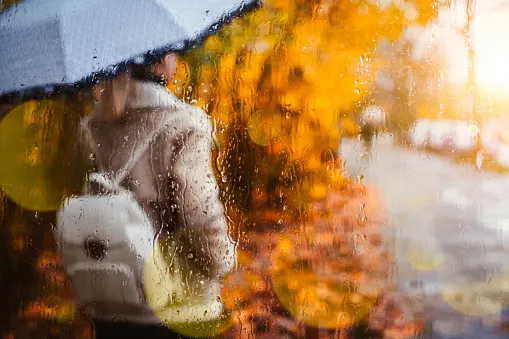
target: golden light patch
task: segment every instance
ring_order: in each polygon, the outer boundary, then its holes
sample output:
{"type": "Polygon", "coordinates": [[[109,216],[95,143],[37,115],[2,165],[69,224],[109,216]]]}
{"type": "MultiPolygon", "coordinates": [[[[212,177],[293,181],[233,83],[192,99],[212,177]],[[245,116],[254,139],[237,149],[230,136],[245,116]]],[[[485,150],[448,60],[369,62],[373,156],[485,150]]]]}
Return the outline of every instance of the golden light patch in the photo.
{"type": "Polygon", "coordinates": [[[406,255],[409,262],[414,268],[420,271],[430,271],[436,268],[441,264],[442,260],[442,256],[439,250],[436,246],[425,245],[413,242],[408,245],[406,255]]]}
{"type": "Polygon", "coordinates": [[[79,114],[67,114],[65,110],[74,108],[64,100],[43,100],[27,102],[17,106],[8,113],[0,122],[0,154],[2,158],[2,166],[0,166],[0,185],[5,192],[7,196],[26,209],[41,211],[52,211],[58,209],[64,196],[70,193],[81,185],[80,163],[74,158],[77,154],[76,149],[76,138],[79,114]]]}
{"type": "Polygon", "coordinates": [[[325,200],[327,196],[327,186],[322,184],[314,184],[311,189],[310,194],[311,198],[318,201],[321,200],[325,200]]]}
{"type": "Polygon", "coordinates": [[[505,274],[490,278],[487,282],[469,283],[460,284],[449,286],[441,286],[441,296],[451,307],[460,312],[472,316],[486,316],[493,315],[499,312],[504,308],[509,305],[509,277],[505,274]]]}
{"type": "Polygon", "coordinates": [[[221,296],[221,286],[219,281],[205,280],[194,274],[178,257],[173,250],[163,253],[160,246],[156,246],[144,266],[144,289],[150,307],[159,319],[172,330],[186,336],[197,337],[212,337],[222,333],[232,326],[232,318],[230,313],[224,311],[221,296]]]}
{"type": "Polygon", "coordinates": [[[280,135],[281,131],[281,125],[282,121],[280,115],[268,111],[260,110],[252,115],[249,121],[248,126],[248,133],[251,140],[255,143],[262,146],[267,146],[271,143],[273,139],[280,135]]]}
{"type": "Polygon", "coordinates": [[[308,325],[323,328],[345,328],[351,326],[364,318],[375,305],[381,286],[380,282],[369,282],[362,276],[345,272],[343,262],[334,249],[339,249],[338,243],[324,245],[323,239],[307,235],[308,239],[294,237],[290,238],[286,237],[282,238],[273,258],[271,276],[274,288],[281,303],[291,314],[308,325]],[[335,254],[328,258],[324,256],[326,248],[335,254]]]}

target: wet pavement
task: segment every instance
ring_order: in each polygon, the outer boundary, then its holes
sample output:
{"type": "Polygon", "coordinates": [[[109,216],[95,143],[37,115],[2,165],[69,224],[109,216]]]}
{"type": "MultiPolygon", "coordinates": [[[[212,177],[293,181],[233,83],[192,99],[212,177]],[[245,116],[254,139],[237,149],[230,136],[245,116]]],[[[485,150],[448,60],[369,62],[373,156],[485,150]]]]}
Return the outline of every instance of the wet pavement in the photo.
{"type": "Polygon", "coordinates": [[[340,152],[346,161],[347,172],[356,176],[363,176],[362,181],[372,189],[377,190],[386,208],[385,242],[397,259],[397,272],[393,278],[406,292],[422,298],[423,307],[430,308],[428,313],[433,329],[430,338],[509,338],[509,332],[500,330],[500,319],[508,318],[503,310],[509,303],[509,175],[482,171],[472,164],[458,164],[448,157],[405,148],[395,145],[389,136],[381,136],[373,142],[371,150],[367,150],[360,141],[348,139],[342,141],[340,152]]]}

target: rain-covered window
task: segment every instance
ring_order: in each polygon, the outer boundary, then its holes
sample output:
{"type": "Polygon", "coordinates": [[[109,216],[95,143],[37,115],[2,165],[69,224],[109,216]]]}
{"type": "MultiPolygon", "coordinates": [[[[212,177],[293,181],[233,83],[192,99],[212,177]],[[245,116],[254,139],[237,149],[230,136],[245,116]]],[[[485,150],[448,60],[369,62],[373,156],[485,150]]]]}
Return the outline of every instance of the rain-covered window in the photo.
{"type": "Polygon", "coordinates": [[[187,0],[0,0],[0,339],[36,338],[352,338],[509,338],[509,280],[507,242],[509,177],[509,44],[506,39],[509,5],[505,0],[187,0]]]}

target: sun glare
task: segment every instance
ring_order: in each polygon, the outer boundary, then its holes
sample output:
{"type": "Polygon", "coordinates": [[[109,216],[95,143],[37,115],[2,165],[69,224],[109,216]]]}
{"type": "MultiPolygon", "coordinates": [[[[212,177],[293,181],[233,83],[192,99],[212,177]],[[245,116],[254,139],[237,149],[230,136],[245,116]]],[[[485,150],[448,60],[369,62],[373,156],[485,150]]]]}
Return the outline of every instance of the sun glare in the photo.
{"type": "Polygon", "coordinates": [[[506,16],[492,15],[491,16],[479,18],[476,22],[475,27],[475,69],[477,82],[482,88],[502,94],[509,97],[509,43],[505,33],[509,28],[509,20],[506,16]]]}

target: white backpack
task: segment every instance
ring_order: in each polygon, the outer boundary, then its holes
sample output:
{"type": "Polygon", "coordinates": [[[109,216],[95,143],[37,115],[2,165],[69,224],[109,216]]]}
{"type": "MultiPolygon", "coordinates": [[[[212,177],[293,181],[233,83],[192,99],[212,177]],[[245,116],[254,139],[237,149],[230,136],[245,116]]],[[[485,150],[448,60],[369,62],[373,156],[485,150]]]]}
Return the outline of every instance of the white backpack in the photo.
{"type": "MultiPolygon", "coordinates": [[[[123,318],[129,321],[152,323],[162,321],[176,323],[213,320],[219,317],[222,311],[222,304],[216,301],[216,296],[220,294],[219,282],[209,284],[204,294],[207,294],[209,302],[196,305],[182,305],[178,307],[172,307],[170,302],[176,297],[180,299],[185,298],[185,285],[177,270],[170,269],[156,242],[156,234],[150,219],[129,191],[123,188],[120,184],[148,148],[159,131],[155,131],[153,135],[139,145],[129,160],[113,178],[105,173],[93,173],[89,175],[84,195],[68,199],[57,214],[57,226],[54,232],[57,243],[61,246],[64,266],[72,287],[78,308],[83,309],[92,317],[102,319],[123,318]],[[93,182],[114,193],[100,195],[89,194],[88,185],[93,182]]],[[[180,262],[174,262],[173,267],[178,266],[180,262]]]]}

